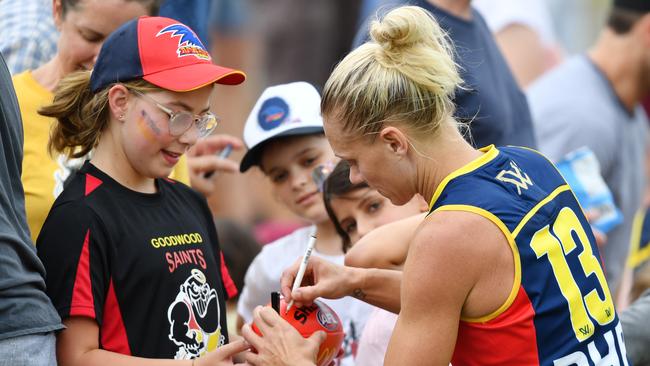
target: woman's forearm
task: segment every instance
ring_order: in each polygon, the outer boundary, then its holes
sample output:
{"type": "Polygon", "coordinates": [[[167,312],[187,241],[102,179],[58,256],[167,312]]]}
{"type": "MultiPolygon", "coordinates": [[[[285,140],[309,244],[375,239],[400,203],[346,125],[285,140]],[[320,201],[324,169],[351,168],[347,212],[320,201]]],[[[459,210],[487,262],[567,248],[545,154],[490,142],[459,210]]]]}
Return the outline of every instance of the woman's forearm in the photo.
{"type": "Polygon", "coordinates": [[[381,269],[369,268],[371,269],[347,267],[350,271],[350,282],[348,285],[349,295],[370,304],[397,314],[400,310],[400,292],[402,272],[398,270],[381,269]]]}

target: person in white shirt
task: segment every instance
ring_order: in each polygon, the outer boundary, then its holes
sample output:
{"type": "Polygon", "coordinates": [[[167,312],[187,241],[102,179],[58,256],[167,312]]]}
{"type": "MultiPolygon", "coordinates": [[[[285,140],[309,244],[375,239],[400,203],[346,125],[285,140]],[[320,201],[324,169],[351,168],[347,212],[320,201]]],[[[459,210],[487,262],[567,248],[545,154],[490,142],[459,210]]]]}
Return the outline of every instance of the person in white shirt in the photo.
{"type": "MultiPolygon", "coordinates": [[[[305,82],[295,82],[269,87],[263,92],[248,117],[244,130],[244,140],[249,150],[243,158],[239,170],[243,172],[256,165],[270,179],[274,196],[291,211],[311,225],[266,245],[250,265],[244,280],[244,286],[237,305],[238,327],[253,320],[253,308],[269,303],[271,291],[279,291],[282,271],[305,253],[311,235],[318,237],[313,255],[343,265],[344,259],[341,240],[327,214],[319,187],[313,178],[315,169],[322,166],[332,168],[336,159],[324,135],[320,110],[320,95],[313,86],[305,82]]],[[[346,336],[340,365],[354,365],[354,351],[372,306],[348,297],[347,299],[324,300],[339,316],[344,324],[346,336]]]]}

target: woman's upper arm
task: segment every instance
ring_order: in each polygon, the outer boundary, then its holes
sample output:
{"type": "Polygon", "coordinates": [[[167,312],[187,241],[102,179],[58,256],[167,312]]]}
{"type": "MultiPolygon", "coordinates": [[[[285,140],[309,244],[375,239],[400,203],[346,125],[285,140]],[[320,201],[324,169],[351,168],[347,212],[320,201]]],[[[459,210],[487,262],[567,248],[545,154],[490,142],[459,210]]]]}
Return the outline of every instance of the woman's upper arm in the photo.
{"type": "Polygon", "coordinates": [[[355,244],[352,247],[345,256],[345,264],[349,266],[369,268],[400,269],[405,261],[409,246],[414,234],[424,218],[424,214],[420,214],[382,226],[370,232],[355,244]]]}
{"type": "Polygon", "coordinates": [[[445,212],[432,215],[416,234],[409,251],[403,274],[401,290],[401,309],[398,321],[392,337],[386,359],[386,365],[449,365],[456,341],[458,325],[466,300],[482,273],[481,259],[472,249],[480,239],[473,230],[467,230],[467,219],[470,214],[463,212],[445,212]]]}

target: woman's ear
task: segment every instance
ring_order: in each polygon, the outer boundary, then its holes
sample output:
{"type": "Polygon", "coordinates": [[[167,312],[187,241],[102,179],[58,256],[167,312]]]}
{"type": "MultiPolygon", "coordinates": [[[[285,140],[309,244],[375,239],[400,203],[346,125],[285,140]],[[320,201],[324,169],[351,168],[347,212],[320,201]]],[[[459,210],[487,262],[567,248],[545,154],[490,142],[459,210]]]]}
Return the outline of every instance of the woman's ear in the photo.
{"type": "Polygon", "coordinates": [[[388,126],[379,131],[379,137],[382,142],[386,145],[391,152],[401,156],[405,156],[408,151],[409,145],[407,136],[399,129],[393,126],[388,126]]]}
{"type": "Polygon", "coordinates": [[[54,22],[55,25],[58,31],[61,31],[61,26],[64,18],[63,11],[62,0],[52,0],[52,14],[54,22]]]}
{"type": "Polygon", "coordinates": [[[109,88],[108,94],[108,98],[109,106],[111,112],[111,116],[115,119],[122,121],[124,120],[124,117],[128,110],[128,103],[130,95],[131,95],[125,85],[117,84],[109,88]]]}

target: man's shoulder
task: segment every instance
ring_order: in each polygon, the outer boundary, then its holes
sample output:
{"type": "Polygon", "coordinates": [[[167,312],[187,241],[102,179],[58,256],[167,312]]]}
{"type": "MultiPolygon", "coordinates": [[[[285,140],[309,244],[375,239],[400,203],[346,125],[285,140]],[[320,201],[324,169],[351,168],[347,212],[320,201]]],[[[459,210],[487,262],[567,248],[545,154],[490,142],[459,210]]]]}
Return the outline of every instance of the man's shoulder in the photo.
{"type": "Polygon", "coordinates": [[[592,93],[600,88],[599,82],[601,82],[593,65],[591,65],[586,56],[576,56],[567,60],[542,76],[532,84],[530,86],[527,91],[528,98],[531,105],[556,104],[572,104],[583,100],[587,101],[589,99],[581,97],[592,93]],[[580,90],[580,93],[575,93],[576,90],[580,90]]]}
{"type": "Polygon", "coordinates": [[[567,128],[583,125],[587,122],[591,128],[599,120],[607,119],[612,112],[610,100],[610,92],[604,88],[602,78],[585,57],[574,57],[547,73],[529,87],[526,94],[536,128],[544,128],[560,123],[564,126],[566,122],[571,122],[567,128]]]}

